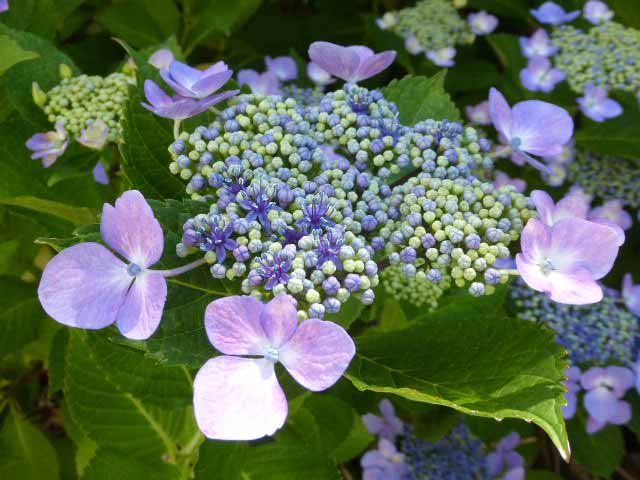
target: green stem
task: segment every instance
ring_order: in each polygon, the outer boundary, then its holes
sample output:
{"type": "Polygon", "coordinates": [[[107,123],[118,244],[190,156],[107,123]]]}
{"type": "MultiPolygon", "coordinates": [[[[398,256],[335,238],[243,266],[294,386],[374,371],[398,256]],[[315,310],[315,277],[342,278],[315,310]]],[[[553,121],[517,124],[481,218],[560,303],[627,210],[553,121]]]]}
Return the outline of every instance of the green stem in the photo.
{"type": "Polygon", "coordinates": [[[173,129],[174,137],[176,140],[179,138],[180,134],[180,127],[182,120],[180,119],[175,119],[174,121],[174,125],[173,129]]]}

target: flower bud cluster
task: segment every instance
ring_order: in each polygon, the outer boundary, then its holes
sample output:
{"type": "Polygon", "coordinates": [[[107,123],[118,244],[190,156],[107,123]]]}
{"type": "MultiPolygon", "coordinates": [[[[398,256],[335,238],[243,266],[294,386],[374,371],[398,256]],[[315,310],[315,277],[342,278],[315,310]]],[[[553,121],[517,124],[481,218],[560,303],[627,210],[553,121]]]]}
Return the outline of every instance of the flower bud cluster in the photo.
{"type": "Polygon", "coordinates": [[[640,40],[640,31],[617,23],[609,21],[592,27],[588,32],[566,25],[556,27],[552,33],[552,44],[559,47],[559,51],[553,56],[556,67],[565,72],[570,86],[576,92],[583,93],[587,84],[592,84],[598,87],[604,87],[608,89],[628,91],[634,93],[640,92],[640,51],[638,47],[640,40]]]}
{"type": "Polygon", "coordinates": [[[478,479],[484,480],[490,478],[487,468],[487,461],[483,443],[471,434],[468,428],[464,423],[460,423],[447,434],[435,443],[418,437],[413,434],[411,427],[406,426],[400,450],[405,456],[405,460],[409,468],[409,475],[405,478],[412,480],[432,479],[445,480],[478,479]]]}
{"type": "Polygon", "coordinates": [[[452,277],[457,286],[471,283],[470,290],[474,295],[491,293],[495,285],[507,279],[491,266],[496,259],[509,256],[508,244],[517,238],[525,222],[532,214],[528,201],[512,189],[497,189],[476,179],[473,172],[481,168],[491,169],[491,162],[482,153],[482,142],[475,130],[453,122],[428,120],[411,127],[399,123],[396,105],[384,99],[382,93],[347,84],[344,89],[327,94],[318,102],[304,107],[292,98],[254,94],[237,96],[209,126],[200,126],[191,132],[182,132],[169,148],[171,156],[170,171],[188,182],[186,189],[193,199],[204,201],[210,210],[186,222],[178,253],[184,256],[202,250],[214,277],[239,281],[243,291],[265,299],[284,291],[297,297],[301,318],[336,313],[351,296],[369,305],[374,299],[373,289],[378,285],[378,269],[390,262],[413,282],[431,281],[421,291],[432,291],[437,298],[452,277]],[[409,181],[395,187],[388,186],[389,175],[409,172],[409,181]]]}
{"type": "Polygon", "coordinates": [[[556,331],[558,342],[567,349],[572,365],[583,367],[600,366],[612,364],[628,365],[635,361],[638,350],[636,345],[640,338],[640,327],[635,316],[624,307],[617,291],[604,289],[605,296],[601,302],[579,306],[563,304],[552,301],[547,295],[530,289],[518,281],[513,287],[511,294],[519,311],[518,315],[521,319],[543,322],[556,331]]]}
{"type": "Polygon", "coordinates": [[[586,152],[579,152],[574,162],[569,165],[568,172],[569,180],[575,185],[580,187],[587,193],[606,201],[619,199],[627,206],[633,208],[640,208],[640,168],[640,162],[628,159],[597,155],[586,152]]]}
{"type": "Polygon", "coordinates": [[[282,87],[283,97],[288,98],[293,98],[299,106],[309,106],[318,104],[325,94],[324,93],[322,87],[316,86],[312,88],[306,87],[301,87],[293,83],[289,83],[282,87]]]}
{"type": "Polygon", "coordinates": [[[81,132],[96,122],[102,120],[108,129],[107,141],[118,143],[122,142],[123,129],[122,122],[126,103],[129,97],[128,89],[131,84],[135,84],[135,77],[119,72],[115,72],[105,77],[97,76],[89,76],[84,74],[74,77],[65,75],[59,84],[46,93],[46,98],[39,94],[39,103],[47,116],[50,123],[62,125],[69,134],[77,138],[81,136],[81,132]]]}
{"type": "Polygon", "coordinates": [[[534,215],[533,208],[529,200],[509,185],[497,190],[492,184],[473,179],[458,178],[454,180],[434,178],[424,172],[393,188],[389,201],[389,219],[378,232],[385,244],[385,252],[392,265],[400,264],[406,276],[424,275],[436,285],[449,276],[458,287],[468,286],[469,292],[475,296],[493,293],[496,284],[507,282],[507,275],[492,267],[496,259],[507,258],[510,254],[508,246],[518,238],[527,220],[534,215]]]}
{"type": "Polygon", "coordinates": [[[418,271],[415,276],[406,276],[400,263],[389,267],[383,270],[380,275],[381,284],[387,294],[391,297],[401,302],[407,302],[417,307],[423,308],[430,312],[437,308],[439,299],[446,289],[450,287],[451,282],[449,277],[444,277],[440,283],[436,284],[428,280],[427,275],[424,271],[418,271]]]}
{"type": "Polygon", "coordinates": [[[386,20],[385,24],[387,29],[406,39],[410,38],[415,39],[415,43],[420,46],[422,51],[432,51],[473,43],[475,36],[468,24],[458,11],[450,0],[421,0],[413,7],[408,7],[394,12],[390,12],[385,15],[386,20]]]}

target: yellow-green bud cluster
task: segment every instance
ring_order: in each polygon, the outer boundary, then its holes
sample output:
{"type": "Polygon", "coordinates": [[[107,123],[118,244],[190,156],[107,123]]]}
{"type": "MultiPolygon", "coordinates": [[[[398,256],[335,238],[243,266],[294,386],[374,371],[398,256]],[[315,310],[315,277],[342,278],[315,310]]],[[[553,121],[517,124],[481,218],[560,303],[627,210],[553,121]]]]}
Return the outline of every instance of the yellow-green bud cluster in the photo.
{"type": "Polygon", "coordinates": [[[392,297],[401,302],[407,302],[417,307],[424,308],[429,312],[435,310],[438,306],[438,301],[446,289],[450,287],[451,281],[450,277],[444,277],[440,283],[436,284],[430,281],[427,277],[426,273],[422,271],[417,272],[415,276],[411,277],[404,274],[401,265],[395,265],[389,267],[382,271],[380,277],[382,286],[387,294],[392,297]]]}
{"type": "Polygon", "coordinates": [[[71,77],[65,74],[59,84],[46,93],[46,100],[42,103],[43,98],[40,91],[34,85],[34,99],[42,107],[50,122],[63,125],[64,129],[72,136],[79,137],[82,131],[95,122],[101,120],[105,123],[109,130],[107,141],[118,143],[122,141],[123,129],[122,122],[125,106],[129,96],[128,90],[130,85],[135,82],[135,77],[116,72],[105,77],[82,75],[71,77]]]}
{"type": "Polygon", "coordinates": [[[571,88],[578,93],[584,92],[585,86],[589,84],[614,90],[621,90],[635,93],[640,92],[640,31],[614,22],[606,22],[593,27],[586,33],[577,28],[566,25],[556,28],[552,33],[552,44],[560,48],[559,52],[553,56],[555,66],[567,74],[567,79],[571,88]]]}

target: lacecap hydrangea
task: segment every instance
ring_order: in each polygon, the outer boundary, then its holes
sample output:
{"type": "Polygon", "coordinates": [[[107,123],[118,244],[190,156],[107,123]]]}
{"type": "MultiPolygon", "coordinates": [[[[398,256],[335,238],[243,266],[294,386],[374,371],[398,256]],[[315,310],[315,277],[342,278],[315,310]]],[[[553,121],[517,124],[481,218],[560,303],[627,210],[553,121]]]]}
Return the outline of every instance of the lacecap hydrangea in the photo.
{"type": "Polygon", "coordinates": [[[324,95],[319,102],[305,106],[288,97],[247,94],[235,97],[211,124],[181,133],[169,148],[172,158],[169,169],[187,182],[186,191],[193,199],[204,201],[203,213],[187,221],[177,251],[181,256],[203,251],[213,276],[239,282],[243,292],[267,299],[285,291],[298,299],[301,319],[336,313],[351,296],[366,304],[373,303],[379,270],[390,264],[399,265],[406,276],[419,276],[437,284],[449,277],[475,295],[492,293],[493,286],[507,278],[491,266],[496,259],[509,256],[508,245],[516,239],[532,212],[530,201],[511,187],[498,188],[477,178],[474,172],[493,166],[486,153],[490,145],[473,129],[454,122],[427,120],[410,127],[399,123],[396,105],[386,100],[381,92],[347,84],[341,89],[324,95]]]}

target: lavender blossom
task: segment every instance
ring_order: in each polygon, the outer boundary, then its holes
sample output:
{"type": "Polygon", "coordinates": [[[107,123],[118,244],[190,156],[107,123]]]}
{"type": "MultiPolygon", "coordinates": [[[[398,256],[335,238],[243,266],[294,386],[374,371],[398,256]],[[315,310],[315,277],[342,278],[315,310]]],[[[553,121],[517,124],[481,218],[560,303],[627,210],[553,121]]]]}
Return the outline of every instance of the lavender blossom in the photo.
{"type": "Polygon", "coordinates": [[[265,95],[281,95],[282,93],[280,82],[275,72],[267,71],[261,74],[254,70],[248,69],[238,71],[238,81],[239,85],[248,85],[253,92],[265,95]]]}
{"type": "Polygon", "coordinates": [[[588,21],[594,25],[609,21],[614,17],[614,12],[608,8],[607,4],[601,1],[597,0],[589,0],[584,6],[584,16],[588,21]]]}
{"type": "Polygon", "coordinates": [[[361,459],[361,465],[363,469],[363,480],[403,480],[409,472],[408,466],[405,462],[405,457],[403,453],[398,452],[394,444],[385,438],[381,438],[378,443],[378,449],[366,452],[361,459]]]}
{"type": "Polygon", "coordinates": [[[307,66],[307,74],[311,81],[317,85],[321,86],[325,86],[331,84],[336,80],[332,78],[330,73],[325,70],[317,64],[313,62],[309,62],[307,66]]]}
{"type": "Polygon", "coordinates": [[[488,99],[476,105],[471,105],[466,107],[465,112],[470,121],[475,124],[480,125],[491,125],[491,119],[489,109],[489,104],[488,99]]]}
{"type": "Polygon", "coordinates": [[[566,78],[566,74],[557,68],[553,68],[548,58],[544,57],[534,57],[529,60],[527,67],[520,72],[520,77],[521,81],[526,88],[531,91],[541,91],[545,93],[550,93],[555,87],[555,86],[566,78]]]}
{"type": "Polygon", "coordinates": [[[38,133],[29,138],[26,143],[27,148],[34,152],[31,156],[32,159],[41,159],[43,167],[47,168],[51,166],[58,158],[64,154],[69,144],[69,140],[66,132],[62,124],[57,123],[54,131],[43,133],[38,133]]]}
{"type": "Polygon", "coordinates": [[[630,229],[633,223],[632,217],[628,212],[623,209],[623,202],[620,200],[609,200],[601,206],[595,208],[589,212],[588,219],[593,221],[600,222],[604,221],[612,223],[624,230],[630,229]]]}
{"type": "Polygon", "coordinates": [[[560,48],[551,44],[550,38],[545,29],[540,28],[535,31],[530,38],[524,37],[520,37],[519,41],[523,55],[528,58],[539,57],[537,56],[548,57],[556,53],[560,48]]]}
{"type": "Polygon", "coordinates": [[[310,201],[304,201],[301,207],[304,215],[299,221],[295,224],[305,232],[317,234],[327,228],[332,226],[336,223],[330,218],[334,211],[334,209],[330,203],[326,195],[322,194],[314,196],[310,201]]]}
{"type": "Polygon", "coordinates": [[[396,57],[396,51],[386,51],[376,54],[366,46],[342,46],[326,42],[313,42],[309,48],[309,56],[313,62],[334,76],[342,79],[349,83],[356,83],[376,75],[390,66],[396,57]]]}
{"type": "Polygon", "coordinates": [[[622,399],[627,390],[635,385],[635,376],[632,370],[617,366],[611,366],[606,368],[593,367],[582,374],[581,381],[582,386],[587,392],[584,398],[584,405],[590,416],[587,425],[587,431],[594,434],[608,424],[625,425],[631,418],[631,405],[622,399]]]}
{"type": "Polygon", "coordinates": [[[583,114],[597,122],[602,122],[608,119],[616,117],[622,114],[623,110],[620,104],[615,100],[608,98],[608,92],[606,88],[595,87],[593,84],[589,84],[585,87],[584,96],[578,98],[578,103],[583,114]]]}
{"type": "Polygon", "coordinates": [[[228,69],[227,65],[221,61],[214,64],[206,70],[202,71],[189,66],[174,59],[170,64],[168,70],[161,69],[160,73],[164,81],[180,96],[190,98],[201,100],[211,96],[216,91],[220,89],[233,75],[233,71],[228,69]]]}
{"type": "Polygon", "coordinates": [[[79,143],[89,148],[97,150],[102,150],[104,147],[108,139],[109,129],[102,119],[95,121],[85,129],[81,130],[81,135],[76,139],[79,143]]]}
{"type": "Polygon", "coordinates": [[[104,185],[108,185],[110,182],[104,166],[102,162],[98,161],[92,171],[93,179],[94,177],[95,182],[104,185]]]}
{"type": "Polygon", "coordinates": [[[554,25],[558,25],[572,21],[576,19],[580,15],[580,11],[578,10],[570,12],[566,12],[561,6],[551,1],[546,1],[539,8],[530,10],[531,14],[541,23],[554,25]]]}
{"type": "Polygon", "coordinates": [[[499,171],[495,171],[494,178],[494,186],[497,188],[501,188],[508,185],[513,186],[518,192],[523,193],[526,188],[526,181],[522,179],[518,178],[513,178],[509,177],[506,173],[499,171]]]}
{"type": "Polygon", "coordinates": [[[383,399],[378,406],[382,416],[380,417],[370,413],[363,416],[362,420],[368,431],[372,434],[388,440],[394,442],[397,436],[402,434],[404,426],[402,421],[395,415],[395,410],[392,403],[387,399],[383,399]]]}
{"type": "Polygon", "coordinates": [[[279,81],[284,82],[294,80],[297,78],[298,74],[297,64],[293,58],[289,56],[282,56],[273,58],[269,56],[265,56],[265,63],[268,71],[275,74],[279,81]]]}
{"type": "Polygon", "coordinates": [[[500,440],[497,445],[495,452],[490,453],[487,457],[487,469],[490,476],[494,477],[510,470],[524,466],[524,459],[515,449],[520,445],[520,434],[513,432],[500,440]]]}
{"type": "Polygon", "coordinates": [[[149,58],[148,63],[160,70],[168,70],[171,64],[175,59],[174,55],[171,50],[165,48],[155,51],[149,58]]]}
{"type": "Polygon", "coordinates": [[[564,384],[568,391],[564,394],[568,404],[562,407],[563,417],[567,420],[571,419],[575,414],[577,407],[577,395],[581,389],[579,382],[582,374],[581,370],[577,367],[569,367],[565,372],[567,379],[564,384]]]}
{"type": "Polygon", "coordinates": [[[452,47],[445,47],[440,49],[428,51],[426,54],[427,58],[436,65],[442,67],[452,67],[455,63],[454,59],[457,53],[456,49],[452,47]]]}
{"type": "Polygon", "coordinates": [[[473,33],[477,35],[484,35],[492,33],[497,28],[498,24],[498,18],[495,16],[490,14],[485,11],[479,11],[481,12],[473,13],[469,14],[467,19],[473,33]]]}
{"type": "Polygon", "coordinates": [[[9,0],[0,0],[0,13],[4,12],[9,10],[9,0]]]}

